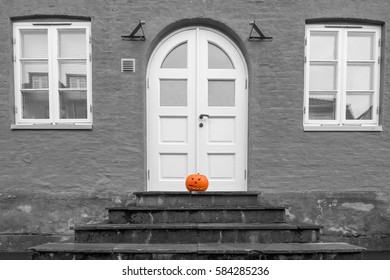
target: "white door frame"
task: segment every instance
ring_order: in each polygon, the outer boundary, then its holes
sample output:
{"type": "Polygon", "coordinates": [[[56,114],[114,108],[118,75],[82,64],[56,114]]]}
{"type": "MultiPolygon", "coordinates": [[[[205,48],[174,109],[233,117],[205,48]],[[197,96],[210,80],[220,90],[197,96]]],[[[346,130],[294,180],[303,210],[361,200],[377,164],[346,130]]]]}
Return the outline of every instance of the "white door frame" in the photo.
{"type": "MultiPolygon", "coordinates": [[[[236,145],[241,149],[238,157],[233,159],[233,162],[237,161],[241,162],[240,169],[233,172],[235,174],[231,179],[222,177],[218,185],[211,177],[209,191],[247,191],[248,141],[248,70],[245,59],[237,45],[225,35],[215,29],[197,26],[192,26],[175,31],[163,39],[154,50],[149,60],[147,68],[146,88],[147,92],[146,100],[147,116],[147,191],[186,191],[183,178],[178,178],[172,181],[160,179],[162,173],[161,169],[164,153],[174,152],[179,155],[185,155],[189,158],[193,158],[197,160],[188,160],[185,167],[189,173],[197,172],[201,169],[208,168],[205,158],[200,156],[199,151],[207,149],[210,154],[218,153],[225,148],[225,155],[233,154],[229,149],[229,143],[220,143],[223,145],[201,145],[200,137],[205,140],[209,133],[207,126],[213,123],[219,125],[218,119],[223,120],[222,116],[238,122],[234,126],[238,129],[233,138],[236,145]],[[234,108],[215,107],[211,109],[206,106],[199,106],[207,101],[205,95],[198,92],[207,90],[207,82],[199,82],[206,79],[211,80],[215,79],[224,80],[234,79],[235,83],[236,99],[241,109],[242,113],[235,113],[234,108]],[[176,107],[168,113],[164,107],[159,105],[159,98],[151,96],[152,92],[158,94],[160,85],[154,81],[172,78],[177,79],[187,79],[187,103],[195,106],[176,107]],[[211,36],[218,44],[222,44],[226,53],[228,53],[235,65],[235,69],[229,70],[214,70],[208,71],[199,67],[203,58],[201,54],[206,51],[208,41],[200,45],[200,36],[211,36]],[[151,137],[161,137],[162,121],[168,120],[173,115],[186,120],[187,125],[197,129],[189,129],[185,136],[186,141],[177,145],[160,145],[161,139],[154,143],[151,137]],[[156,68],[161,65],[167,54],[184,40],[188,43],[188,52],[195,48],[196,56],[188,55],[187,69],[171,69],[162,71],[156,68]],[[212,115],[214,111],[215,117],[199,120],[199,113],[212,115]],[[233,75],[233,70],[240,74],[239,78],[233,75]],[[161,116],[158,121],[154,114],[161,116]],[[200,122],[205,126],[199,129],[200,122]],[[161,115],[167,116],[162,119],[161,115]],[[157,159],[156,154],[160,154],[157,159]]],[[[218,165],[222,158],[215,157],[218,165]]]]}

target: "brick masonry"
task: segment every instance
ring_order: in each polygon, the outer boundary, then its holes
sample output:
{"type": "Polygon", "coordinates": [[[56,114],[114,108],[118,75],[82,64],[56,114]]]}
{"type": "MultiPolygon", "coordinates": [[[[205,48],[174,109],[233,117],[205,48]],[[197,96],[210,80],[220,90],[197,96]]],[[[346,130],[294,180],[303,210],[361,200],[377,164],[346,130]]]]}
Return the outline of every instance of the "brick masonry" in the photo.
{"type": "Polygon", "coordinates": [[[390,122],[388,90],[390,85],[388,30],[387,26],[390,21],[390,3],[386,0],[323,0],[273,1],[223,0],[162,1],[152,0],[70,0],[66,1],[50,0],[0,0],[0,156],[0,251],[24,250],[11,241],[18,236],[40,236],[32,240],[56,238],[58,234],[66,239],[75,223],[88,223],[104,220],[104,206],[124,205],[132,201],[131,192],[145,190],[146,140],[145,76],[148,58],[163,31],[173,31],[174,23],[186,19],[196,19],[191,22],[207,22],[225,30],[236,38],[246,57],[249,69],[249,191],[263,191],[265,200],[289,206],[291,220],[319,223],[325,226],[324,233],[331,239],[347,239],[356,244],[366,244],[371,250],[390,250],[390,131],[386,128],[390,122]],[[67,130],[9,130],[13,120],[12,106],[13,102],[12,33],[12,18],[35,15],[60,16],[82,16],[91,18],[92,28],[94,126],[92,130],[75,131],[67,130]],[[340,18],[366,19],[384,22],[383,36],[383,84],[381,113],[383,132],[303,132],[302,124],[304,43],[305,19],[340,18]],[[147,21],[144,27],[147,38],[145,42],[122,41],[120,36],[129,34],[139,19],[147,21]],[[247,41],[250,29],[248,22],[254,19],[265,34],[274,37],[273,41],[256,43],[247,41]],[[136,74],[120,73],[120,58],[136,58],[136,74]]]}

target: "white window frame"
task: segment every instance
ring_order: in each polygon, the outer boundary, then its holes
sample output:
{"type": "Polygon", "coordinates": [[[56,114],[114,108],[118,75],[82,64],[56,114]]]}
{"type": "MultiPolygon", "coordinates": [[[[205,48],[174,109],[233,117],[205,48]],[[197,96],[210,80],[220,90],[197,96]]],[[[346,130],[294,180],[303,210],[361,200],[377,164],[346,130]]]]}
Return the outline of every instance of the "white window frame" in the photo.
{"type": "MultiPolygon", "coordinates": [[[[11,125],[11,129],[92,129],[92,63],[91,40],[91,26],[90,22],[17,22],[13,24],[14,84],[15,102],[14,106],[15,118],[15,124],[11,125]],[[85,29],[86,33],[86,53],[85,57],[86,65],[86,75],[87,83],[86,87],[87,97],[87,118],[83,119],[61,119],[60,116],[59,90],[64,90],[59,87],[59,61],[66,61],[66,58],[59,59],[58,50],[58,31],[62,29],[85,29]],[[23,111],[21,81],[21,65],[22,61],[28,61],[28,58],[21,58],[21,30],[47,30],[48,34],[48,57],[49,89],[49,111],[50,109],[49,119],[23,119],[23,111]]],[[[67,60],[78,60],[71,58],[67,60]]],[[[29,59],[32,60],[40,60],[38,59],[29,59]]]]}
{"type": "MultiPolygon", "coordinates": [[[[305,30],[305,47],[304,88],[304,94],[303,123],[305,131],[382,131],[382,127],[379,122],[380,100],[380,74],[381,52],[381,26],[375,25],[327,24],[307,24],[305,30]],[[321,32],[328,31],[337,33],[337,48],[338,58],[334,61],[337,65],[337,88],[334,92],[336,96],[336,116],[335,120],[309,120],[309,91],[310,69],[310,62],[312,62],[310,54],[310,32],[317,31],[321,32]],[[361,63],[373,63],[373,90],[368,90],[365,92],[372,92],[373,97],[372,114],[372,120],[347,120],[345,107],[347,92],[346,84],[347,78],[347,36],[349,31],[367,32],[374,33],[374,39],[373,60],[368,61],[355,61],[361,63]]],[[[322,62],[313,60],[315,62],[322,62]]]]}

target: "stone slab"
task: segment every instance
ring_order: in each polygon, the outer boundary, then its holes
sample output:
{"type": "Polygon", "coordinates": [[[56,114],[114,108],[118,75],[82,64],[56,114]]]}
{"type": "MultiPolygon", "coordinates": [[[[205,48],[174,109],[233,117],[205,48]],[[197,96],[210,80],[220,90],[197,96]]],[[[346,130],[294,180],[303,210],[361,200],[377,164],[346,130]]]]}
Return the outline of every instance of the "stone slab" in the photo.
{"type": "Polygon", "coordinates": [[[49,243],[31,248],[33,259],[141,259],[247,259],[361,259],[364,248],[359,247],[343,243],[323,243],[301,244],[292,243],[284,244],[277,243],[273,244],[203,244],[199,243],[185,244],[122,244],[92,243],[88,244],[68,243],[49,243]]]}
{"type": "Polygon", "coordinates": [[[210,252],[223,254],[228,253],[236,253],[251,252],[255,251],[266,254],[295,254],[316,253],[320,252],[325,253],[332,253],[336,252],[343,253],[350,253],[361,252],[365,250],[365,248],[344,243],[283,243],[261,244],[252,244],[242,243],[238,244],[234,243],[226,243],[224,244],[199,244],[198,252],[212,253],[210,252]]]}
{"type": "Polygon", "coordinates": [[[200,243],[271,243],[294,242],[317,242],[319,239],[319,231],[320,227],[315,228],[303,229],[297,225],[293,225],[281,223],[265,224],[230,224],[209,224],[205,223],[199,224],[113,224],[85,225],[75,228],[75,241],[79,243],[134,243],[147,244],[170,243],[181,243],[186,244],[195,242],[200,243]]]}
{"type": "Polygon", "coordinates": [[[196,206],[205,205],[239,205],[243,206],[254,205],[260,205],[258,197],[261,193],[257,192],[188,192],[134,192],[136,199],[136,205],[141,206],[181,206],[198,205],[196,206]]]}
{"type": "Polygon", "coordinates": [[[114,224],[118,223],[123,224],[127,223],[134,224],[161,223],[245,223],[280,223],[286,221],[284,208],[275,208],[267,209],[264,207],[259,207],[255,206],[251,207],[218,206],[208,207],[205,206],[201,207],[191,206],[189,207],[172,208],[156,207],[124,207],[108,208],[109,216],[109,222],[114,224]]]}
{"type": "Polygon", "coordinates": [[[288,207],[276,206],[263,206],[257,205],[259,206],[233,205],[205,205],[201,206],[197,205],[189,205],[180,207],[174,206],[167,207],[161,206],[137,206],[115,207],[116,206],[110,207],[106,207],[105,210],[120,211],[177,211],[181,210],[196,211],[205,211],[226,210],[271,210],[269,211],[276,210],[274,211],[280,210],[284,210],[288,207]]]}
{"type": "Polygon", "coordinates": [[[237,230],[260,229],[313,229],[318,230],[322,228],[321,226],[315,225],[296,224],[280,223],[252,223],[248,224],[238,223],[189,223],[171,224],[164,223],[160,224],[95,224],[75,226],[75,231],[92,230],[110,230],[151,229],[233,229],[237,230]]]}

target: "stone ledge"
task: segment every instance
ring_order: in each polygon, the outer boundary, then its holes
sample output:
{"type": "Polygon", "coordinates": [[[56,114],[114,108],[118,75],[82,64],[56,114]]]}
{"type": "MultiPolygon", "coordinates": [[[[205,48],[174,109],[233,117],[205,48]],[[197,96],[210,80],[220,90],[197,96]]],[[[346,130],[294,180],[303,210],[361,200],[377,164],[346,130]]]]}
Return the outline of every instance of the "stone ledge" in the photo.
{"type": "Polygon", "coordinates": [[[148,206],[143,206],[113,207],[106,207],[105,210],[118,211],[195,211],[200,210],[204,211],[227,210],[284,210],[288,207],[268,206],[239,206],[241,205],[235,206],[220,206],[216,205],[208,206],[198,206],[188,205],[190,206],[176,207],[168,207],[162,206],[158,207],[148,206]]]}
{"type": "Polygon", "coordinates": [[[54,253],[58,252],[77,253],[90,253],[88,252],[98,253],[176,253],[223,254],[247,254],[252,252],[256,252],[266,254],[298,254],[321,253],[355,253],[364,252],[364,248],[344,243],[275,243],[269,244],[229,243],[220,244],[216,243],[204,244],[200,243],[186,244],[129,244],[97,243],[48,243],[42,245],[36,246],[29,249],[35,252],[39,252],[54,253]]]}
{"type": "Polygon", "coordinates": [[[75,231],[106,230],[136,230],[143,229],[147,230],[170,229],[221,229],[242,230],[255,229],[264,230],[273,229],[284,230],[282,229],[291,230],[310,229],[317,230],[322,229],[322,226],[315,225],[297,224],[275,223],[270,224],[262,223],[253,223],[249,224],[237,223],[192,223],[174,224],[170,224],[164,223],[166,224],[95,224],[75,226],[75,231]]]}
{"type": "Polygon", "coordinates": [[[217,191],[211,192],[213,191],[199,192],[190,192],[185,190],[185,191],[180,192],[174,191],[170,192],[162,191],[154,191],[146,192],[148,191],[142,192],[144,191],[138,192],[133,192],[134,195],[139,196],[160,196],[173,195],[178,196],[176,195],[187,196],[243,196],[241,195],[250,196],[256,196],[261,195],[261,192],[257,192],[237,191],[233,191],[231,192],[227,191],[215,192],[217,191]]]}

